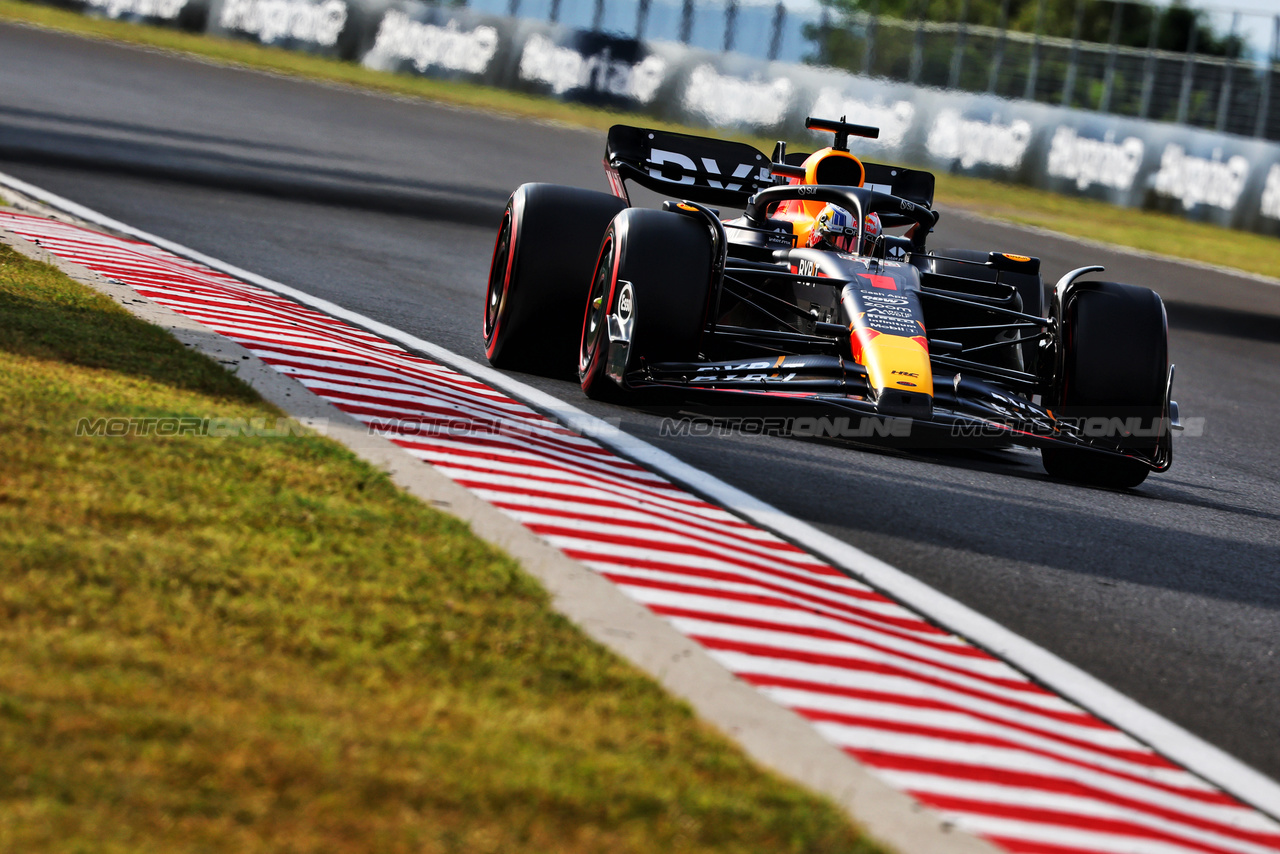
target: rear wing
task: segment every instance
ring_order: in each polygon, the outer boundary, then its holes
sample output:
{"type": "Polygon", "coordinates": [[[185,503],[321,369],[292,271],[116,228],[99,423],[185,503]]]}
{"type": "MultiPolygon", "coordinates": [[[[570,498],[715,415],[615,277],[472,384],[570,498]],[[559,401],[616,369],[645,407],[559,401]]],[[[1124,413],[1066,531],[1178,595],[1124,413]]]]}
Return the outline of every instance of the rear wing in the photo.
{"type": "MultiPolygon", "coordinates": [[[[935,176],[929,172],[863,161],[865,172],[864,187],[873,190],[902,198],[931,209],[935,190],[935,176]]],[[[797,152],[785,154],[785,162],[789,165],[800,166],[809,155],[797,152]]]]}
{"type": "MultiPolygon", "coordinates": [[[[771,171],[770,158],[750,145],[711,138],[616,124],[608,133],[604,165],[613,193],[630,204],[625,182],[632,181],[653,191],[709,205],[744,208],[752,194],[778,183],[771,171]]],[[[899,197],[931,209],[936,181],[930,172],[865,162],[865,188],[899,197]]],[[[786,164],[799,166],[809,156],[803,152],[785,155],[786,164]]]]}
{"type": "Polygon", "coordinates": [[[629,180],[656,192],[709,205],[743,208],[754,192],[774,185],[769,157],[747,144],[671,132],[616,125],[609,130],[604,167],[614,194],[630,203],[624,182],[629,180]]]}

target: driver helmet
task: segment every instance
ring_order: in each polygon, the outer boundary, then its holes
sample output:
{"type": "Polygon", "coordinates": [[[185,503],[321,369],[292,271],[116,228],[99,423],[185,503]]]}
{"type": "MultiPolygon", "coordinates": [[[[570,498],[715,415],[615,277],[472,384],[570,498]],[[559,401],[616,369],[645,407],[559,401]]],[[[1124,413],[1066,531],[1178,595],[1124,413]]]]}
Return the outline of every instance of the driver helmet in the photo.
{"type": "MultiPolygon", "coordinates": [[[[853,253],[857,237],[857,230],[854,218],[845,208],[832,204],[827,204],[819,213],[809,237],[808,246],[819,248],[833,248],[839,251],[853,253]]],[[[863,239],[861,255],[874,255],[881,242],[883,230],[879,216],[873,212],[866,215],[864,222],[863,239]]]]}
{"type": "Polygon", "coordinates": [[[868,256],[878,255],[882,244],[883,228],[878,213],[872,212],[866,215],[864,223],[863,240],[861,254],[868,256]]]}
{"type": "Polygon", "coordinates": [[[857,227],[854,219],[846,209],[833,204],[826,204],[815,219],[807,245],[812,248],[831,248],[843,252],[854,252],[857,235],[857,227]]]}

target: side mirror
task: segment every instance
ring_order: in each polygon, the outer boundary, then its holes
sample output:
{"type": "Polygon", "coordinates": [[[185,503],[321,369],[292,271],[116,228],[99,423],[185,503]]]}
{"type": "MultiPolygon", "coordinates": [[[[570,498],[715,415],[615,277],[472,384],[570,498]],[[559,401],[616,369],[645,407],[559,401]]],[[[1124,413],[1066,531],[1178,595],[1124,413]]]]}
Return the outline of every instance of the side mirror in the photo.
{"type": "Polygon", "coordinates": [[[1006,253],[990,252],[988,256],[988,264],[997,271],[1033,275],[1039,274],[1040,269],[1040,258],[1006,253]]]}

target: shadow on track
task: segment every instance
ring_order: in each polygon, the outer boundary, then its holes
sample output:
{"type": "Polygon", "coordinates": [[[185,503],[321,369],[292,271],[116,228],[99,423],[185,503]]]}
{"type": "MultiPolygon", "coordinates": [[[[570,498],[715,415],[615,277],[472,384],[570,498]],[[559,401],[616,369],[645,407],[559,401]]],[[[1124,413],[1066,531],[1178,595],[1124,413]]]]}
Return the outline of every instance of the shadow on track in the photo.
{"type": "Polygon", "coordinates": [[[1256,313],[1209,305],[1188,303],[1175,300],[1166,300],[1165,305],[1170,327],[1183,330],[1280,344],[1280,318],[1275,315],[1256,313]]]}
{"type": "MultiPolygon", "coordinates": [[[[1231,537],[1232,518],[1280,522],[1280,513],[1238,506],[1229,495],[1205,495],[1204,486],[1154,476],[1135,490],[1110,490],[1055,481],[1042,470],[1038,454],[1019,449],[943,449],[882,447],[862,441],[751,435],[688,435],[658,443],[703,470],[717,473],[717,458],[735,460],[735,466],[756,470],[768,490],[760,494],[786,511],[828,530],[855,530],[878,536],[897,531],[917,548],[922,546],[944,552],[958,548],[995,563],[1030,563],[1111,582],[1125,582],[1220,599],[1280,611],[1280,575],[1271,570],[1280,564],[1280,543],[1231,537]],[[1218,529],[1193,531],[1154,521],[1167,517],[1152,508],[1178,505],[1221,515],[1218,529]],[[1123,554],[1145,543],[1130,559],[1099,561],[1097,543],[1110,544],[1112,554],[1123,554]],[[958,540],[950,519],[972,518],[971,532],[958,540]],[[859,464],[861,456],[901,459],[905,465],[859,464]],[[807,495],[814,499],[797,506],[777,497],[807,495]],[[995,474],[999,479],[955,477],[956,472],[995,474]]],[[[624,429],[643,440],[652,441],[668,408],[627,406],[624,429]]]]}
{"type": "MultiPolygon", "coordinates": [[[[859,472],[860,488],[882,496],[881,502],[847,501],[829,495],[809,508],[806,516],[817,525],[860,529],[873,534],[900,529],[903,519],[949,518],[975,514],[975,503],[982,504],[977,516],[995,522],[984,535],[968,538],[965,547],[993,560],[1027,562],[1094,577],[1181,591],[1280,611],[1280,577],[1272,570],[1280,564],[1280,546],[1185,530],[1148,522],[1146,511],[1109,514],[1077,504],[1082,491],[1100,496],[1095,504],[1113,503],[1176,504],[1222,513],[1275,520],[1276,516],[1201,498],[1179,484],[1152,481],[1136,490],[1106,491],[1051,481],[1030,454],[940,452],[916,457],[924,462],[953,469],[989,472],[1016,479],[1046,482],[1063,491],[1062,500],[1042,499],[1031,502],[1015,490],[974,484],[942,483],[925,478],[904,479],[867,471],[859,472]],[[1149,561],[1097,560],[1097,549],[1078,547],[1085,531],[1092,539],[1117,544],[1160,543],[1159,554],[1179,557],[1152,573],[1149,561]],[[930,508],[922,518],[919,508],[930,508]]],[[[945,549],[956,547],[954,532],[946,525],[912,524],[910,538],[945,549]]],[[[813,471],[803,466],[796,475],[820,483],[813,471]]]]}
{"type": "Polygon", "coordinates": [[[105,131],[160,139],[181,140],[204,145],[216,144],[299,155],[324,156],[323,152],[299,147],[237,137],[190,132],[164,126],[150,126],[98,118],[92,118],[48,111],[4,105],[0,105],[0,118],[6,119],[6,132],[10,132],[20,121],[30,124],[41,123],[41,131],[48,130],[48,123],[89,130],[83,135],[103,137],[105,131]]]}
{"type": "MultiPolygon", "coordinates": [[[[0,161],[59,167],[132,176],[311,203],[460,223],[497,230],[508,194],[460,183],[428,182],[396,176],[286,162],[279,159],[232,154],[159,140],[149,128],[136,129],[151,138],[147,141],[112,139],[96,135],[0,127],[0,161]]],[[[209,147],[222,144],[216,136],[203,139],[209,147]]]]}

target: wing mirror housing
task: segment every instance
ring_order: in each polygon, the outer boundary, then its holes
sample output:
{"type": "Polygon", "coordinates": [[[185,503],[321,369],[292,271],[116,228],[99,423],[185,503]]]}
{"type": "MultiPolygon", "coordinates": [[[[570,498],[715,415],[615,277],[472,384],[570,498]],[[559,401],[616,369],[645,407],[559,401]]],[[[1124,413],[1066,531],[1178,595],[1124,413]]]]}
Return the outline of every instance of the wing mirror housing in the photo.
{"type": "Polygon", "coordinates": [[[997,271],[1033,275],[1039,274],[1040,269],[1040,258],[1000,252],[990,252],[988,256],[988,265],[997,271]]]}

